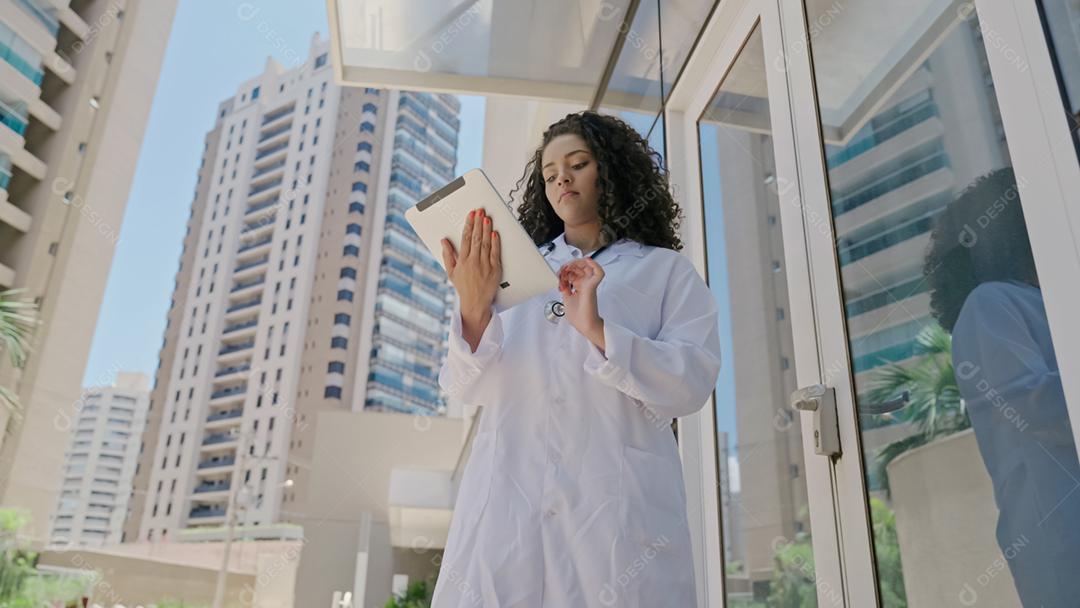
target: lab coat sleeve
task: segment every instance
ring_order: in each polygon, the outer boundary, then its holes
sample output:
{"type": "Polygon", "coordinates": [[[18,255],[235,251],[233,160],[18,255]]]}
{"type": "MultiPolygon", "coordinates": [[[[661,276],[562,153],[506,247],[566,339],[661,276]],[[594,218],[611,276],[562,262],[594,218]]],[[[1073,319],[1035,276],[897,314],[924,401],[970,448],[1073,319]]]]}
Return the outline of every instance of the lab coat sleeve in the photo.
{"type": "Polygon", "coordinates": [[[626,328],[608,320],[604,321],[605,353],[590,342],[590,350],[584,364],[585,371],[602,382],[640,401],[660,418],[668,419],[689,415],[701,409],[715,387],[721,363],[717,308],[714,297],[689,260],[680,256],[670,274],[661,305],[661,327],[655,339],[639,336],[626,328]]]}
{"type": "Polygon", "coordinates": [[[970,293],[953,328],[952,356],[957,382],[965,399],[977,406],[983,403],[1022,410],[1016,424],[1030,424],[1035,432],[1059,433],[1066,420],[1064,395],[1060,372],[1056,365],[1052,367],[1043,355],[1046,345],[1040,344],[1029,328],[1032,323],[1046,323],[1044,309],[1020,305],[1010,294],[1013,287],[1002,283],[983,283],[970,293]],[[1029,319],[1033,315],[1041,318],[1029,319]]]}
{"type": "Polygon", "coordinates": [[[497,360],[501,352],[503,337],[502,320],[494,305],[491,306],[491,318],[474,353],[464,338],[460,307],[460,303],[455,299],[448,339],[449,345],[446,359],[440,371],[438,379],[439,384],[451,397],[470,404],[483,404],[476,401],[475,389],[481,377],[492,363],[497,360]]]}

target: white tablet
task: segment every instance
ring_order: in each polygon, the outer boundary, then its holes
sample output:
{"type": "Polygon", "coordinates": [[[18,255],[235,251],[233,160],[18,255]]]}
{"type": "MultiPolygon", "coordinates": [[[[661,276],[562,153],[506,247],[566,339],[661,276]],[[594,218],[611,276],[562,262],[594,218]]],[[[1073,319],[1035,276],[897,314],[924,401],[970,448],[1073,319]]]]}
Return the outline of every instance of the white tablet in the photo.
{"type": "Polygon", "coordinates": [[[468,213],[474,209],[483,208],[485,213],[492,218],[492,227],[499,233],[503,271],[502,280],[494,302],[497,311],[501,312],[536,296],[557,288],[558,279],[526,231],[518,222],[481,169],[472,169],[405,211],[405,217],[437,261],[443,264],[441,239],[446,238],[453,244],[456,252],[460,253],[462,232],[468,213]]]}

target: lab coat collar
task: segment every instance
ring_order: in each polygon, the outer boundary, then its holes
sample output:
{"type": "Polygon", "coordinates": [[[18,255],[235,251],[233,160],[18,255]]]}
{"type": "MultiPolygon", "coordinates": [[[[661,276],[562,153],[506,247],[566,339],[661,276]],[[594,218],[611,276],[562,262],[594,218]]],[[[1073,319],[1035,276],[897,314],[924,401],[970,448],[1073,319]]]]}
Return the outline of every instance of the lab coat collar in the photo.
{"type": "MultiPolygon", "coordinates": [[[[615,259],[623,255],[627,255],[641,258],[645,253],[644,245],[628,238],[623,238],[614,242],[597,257],[597,261],[602,264],[615,259]]],[[[555,247],[547,257],[550,261],[557,261],[560,265],[574,258],[571,251],[578,251],[578,257],[582,257],[583,252],[567,243],[563,232],[553,240],[555,247]]]]}

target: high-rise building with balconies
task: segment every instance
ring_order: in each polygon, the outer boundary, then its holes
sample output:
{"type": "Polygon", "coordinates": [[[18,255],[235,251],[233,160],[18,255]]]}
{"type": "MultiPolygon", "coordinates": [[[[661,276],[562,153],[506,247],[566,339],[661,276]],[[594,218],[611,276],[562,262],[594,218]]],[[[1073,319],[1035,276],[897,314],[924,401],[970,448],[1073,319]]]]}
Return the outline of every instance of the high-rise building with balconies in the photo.
{"type": "Polygon", "coordinates": [[[81,399],[76,416],[71,422],[69,447],[65,455],[65,468],[56,511],[51,523],[50,543],[66,547],[97,546],[122,542],[122,530],[139,455],[140,442],[149,404],[150,378],[143,373],[119,372],[114,385],[88,388],[81,399]]]}
{"type": "Polygon", "coordinates": [[[9,420],[8,409],[0,406],[0,428],[10,427],[10,435],[0,434],[0,506],[27,509],[32,519],[25,532],[38,543],[47,540],[49,515],[57,505],[69,428],[56,420],[73,417],[82,390],[83,376],[104,290],[177,2],[128,0],[5,0],[0,3],[0,289],[23,288],[20,297],[36,302],[40,324],[33,335],[31,352],[23,369],[12,368],[7,356],[0,358],[0,383],[17,393],[22,406],[21,421],[9,420]]]}
{"type": "Polygon", "coordinates": [[[402,218],[403,209],[452,178],[456,155],[459,104],[455,96],[337,87],[327,57],[329,44],[314,35],[306,62],[286,68],[270,58],[264,72],[239,86],[235,95],[220,104],[213,129],[208,133],[159,364],[142,460],[127,529],[129,539],[213,539],[226,520],[230,499],[243,506],[236,513],[242,536],[289,539],[299,533],[293,523],[302,522],[314,448],[314,423],[319,412],[363,409],[428,414],[446,412],[436,381],[447,339],[449,286],[440,267],[402,218]]]}

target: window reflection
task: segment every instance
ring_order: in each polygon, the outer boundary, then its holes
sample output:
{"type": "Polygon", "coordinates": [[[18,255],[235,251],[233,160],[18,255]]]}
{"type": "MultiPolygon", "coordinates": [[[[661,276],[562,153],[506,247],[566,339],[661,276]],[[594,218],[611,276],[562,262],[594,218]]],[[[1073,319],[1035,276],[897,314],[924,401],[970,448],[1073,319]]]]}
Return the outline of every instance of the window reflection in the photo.
{"type": "MultiPolygon", "coordinates": [[[[1073,606],[1080,589],[1072,573],[1080,563],[1080,471],[1020,202],[1023,176],[1014,176],[977,14],[949,2],[865,0],[834,13],[811,41],[856,392],[882,606],[1073,606]]],[[[825,12],[823,0],[810,15],[812,24],[825,12]]]]}
{"type": "Polygon", "coordinates": [[[799,420],[787,405],[787,397],[796,387],[792,337],[780,221],[778,186],[771,133],[763,47],[760,26],[755,29],[699,121],[699,131],[709,282],[718,302],[724,362],[716,390],[716,436],[720,474],[721,510],[727,605],[740,607],[815,606],[816,594],[799,420]]]}

